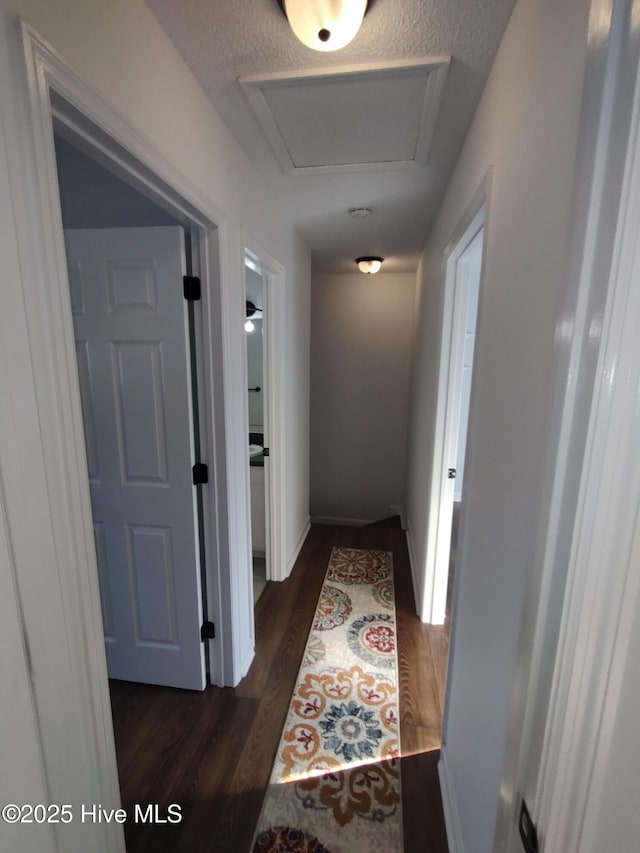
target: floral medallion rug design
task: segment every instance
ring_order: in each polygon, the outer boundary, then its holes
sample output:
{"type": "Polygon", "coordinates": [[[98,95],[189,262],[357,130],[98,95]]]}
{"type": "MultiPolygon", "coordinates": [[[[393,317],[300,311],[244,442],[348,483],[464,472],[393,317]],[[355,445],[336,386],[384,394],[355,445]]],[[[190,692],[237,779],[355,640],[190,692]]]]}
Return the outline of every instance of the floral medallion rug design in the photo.
{"type": "Polygon", "coordinates": [[[374,851],[397,853],[403,851],[395,609],[391,553],[380,551],[334,547],[331,556],[282,735],[254,841],[253,853],[356,853],[374,851]]]}

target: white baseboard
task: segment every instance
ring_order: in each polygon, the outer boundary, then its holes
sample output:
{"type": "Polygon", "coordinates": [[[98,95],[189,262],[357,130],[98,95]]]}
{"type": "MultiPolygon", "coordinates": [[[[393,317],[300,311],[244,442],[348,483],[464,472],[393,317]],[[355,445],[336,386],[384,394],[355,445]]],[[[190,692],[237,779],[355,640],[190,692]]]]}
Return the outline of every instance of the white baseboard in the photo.
{"type": "Polygon", "coordinates": [[[438,768],[448,844],[450,853],[464,853],[462,834],[456,798],[446,759],[446,746],[442,744],[438,768]]]}
{"type": "Polygon", "coordinates": [[[255,656],[255,646],[253,645],[248,648],[240,665],[238,674],[234,680],[233,687],[237,686],[244,677],[247,674],[255,656]]]}
{"type": "Polygon", "coordinates": [[[311,521],[308,517],[299,536],[289,561],[285,578],[283,580],[289,576],[298,557],[310,529],[311,521]]]}
{"type": "Polygon", "coordinates": [[[374,523],[374,519],[368,519],[344,517],[318,516],[314,516],[311,522],[319,524],[345,526],[365,526],[374,523]]]}
{"type": "Polygon", "coordinates": [[[403,505],[390,505],[389,509],[392,515],[399,515],[401,520],[401,525],[403,530],[407,530],[407,521],[403,505]]]}
{"type": "Polygon", "coordinates": [[[422,615],[420,612],[419,599],[419,586],[417,580],[417,565],[414,545],[410,526],[407,524],[405,528],[411,575],[413,585],[414,599],[417,613],[422,620],[422,615]]]}

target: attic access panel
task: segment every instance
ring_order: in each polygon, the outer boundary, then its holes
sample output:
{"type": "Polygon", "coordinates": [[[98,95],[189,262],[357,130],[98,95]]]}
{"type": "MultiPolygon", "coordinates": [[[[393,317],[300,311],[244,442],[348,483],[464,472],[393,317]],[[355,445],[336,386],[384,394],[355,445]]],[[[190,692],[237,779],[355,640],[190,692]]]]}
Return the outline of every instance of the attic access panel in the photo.
{"type": "Polygon", "coordinates": [[[449,56],[423,60],[326,69],[297,73],[241,78],[240,82],[283,171],[287,173],[332,172],[348,169],[412,165],[424,165],[427,161],[449,63],[449,56]]]}

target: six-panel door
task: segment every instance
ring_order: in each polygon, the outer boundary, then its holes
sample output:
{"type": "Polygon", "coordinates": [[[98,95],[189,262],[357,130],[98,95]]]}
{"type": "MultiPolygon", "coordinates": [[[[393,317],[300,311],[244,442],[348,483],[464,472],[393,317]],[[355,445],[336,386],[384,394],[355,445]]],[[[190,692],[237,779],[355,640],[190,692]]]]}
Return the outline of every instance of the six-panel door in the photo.
{"type": "Polygon", "coordinates": [[[201,690],[205,687],[204,652],[200,637],[201,595],[195,488],[192,483],[193,427],[186,306],[181,288],[185,268],[184,233],[179,226],[148,228],[69,230],[65,232],[71,297],[108,668],[110,677],[201,690]]]}

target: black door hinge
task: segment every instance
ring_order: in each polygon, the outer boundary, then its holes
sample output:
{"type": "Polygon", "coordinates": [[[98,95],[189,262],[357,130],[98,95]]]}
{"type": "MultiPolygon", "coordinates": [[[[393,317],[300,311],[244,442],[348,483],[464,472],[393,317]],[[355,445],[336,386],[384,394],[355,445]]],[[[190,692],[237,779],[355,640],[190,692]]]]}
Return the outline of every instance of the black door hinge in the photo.
{"type": "Polygon", "coordinates": [[[197,463],[192,467],[193,479],[193,485],[208,484],[208,466],[203,463],[197,463]]]}
{"type": "Polygon", "coordinates": [[[201,283],[199,277],[185,275],[183,278],[183,291],[185,300],[190,301],[197,301],[201,299],[201,283]]]}
{"type": "Polygon", "coordinates": [[[201,628],[201,639],[203,642],[207,640],[211,640],[215,639],[215,626],[213,622],[209,621],[205,621],[201,628]]]}
{"type": "Polygon", "coordinates": [[[455,468],[449,468],[448,471],[448,478],[451,479],[455,479],[457,473],[455,468]]]}
{"type": "Polygon", "coordinates": [[[521,839],[526,853],[539,853],[539,845],[536,828],[528,810],[526,802],[522,800],[518,825],[521,839]]]}
{"type": "Polygon", "coordinates": [[[263,456],[265,457],[269,457],[270,455],[270,450],[268,447],[264,447],[263,450],[263,456]]]}

